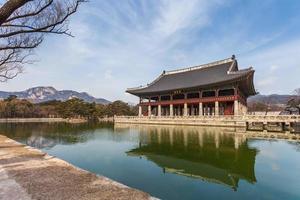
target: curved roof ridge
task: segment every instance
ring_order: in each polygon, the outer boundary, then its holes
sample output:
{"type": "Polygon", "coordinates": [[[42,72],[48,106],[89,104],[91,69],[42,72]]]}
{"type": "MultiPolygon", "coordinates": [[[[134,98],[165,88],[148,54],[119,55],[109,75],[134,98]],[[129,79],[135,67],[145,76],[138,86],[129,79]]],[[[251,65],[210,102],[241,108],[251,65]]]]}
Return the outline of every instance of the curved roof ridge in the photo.
{"type": "Polygon", "coordinates": [[[146,88],[152,85],[162,78],[163,77],[165,73],[164,72],[160,75],[154,80],[150,83],[146,84],[147,85],[132,88],[127,88],[127,90],[131,90],[142,89],[146,88]]]}
{"type": "Polygon", "coordinates": [[[164,75],[169,75],[174,74],[181,73],[189,71],[193,71],[194,70],[206,68],[214,66],[223,64],[231,62],[235,60],[231,57],[226,59],[225,59],[217,61],[216,61],[209,63],[196,66],[183,68],[174,70],[166,71],[165,71],[164,75]]]}
{"type": "Polygon", "coordinates": [[[250,71],[254,70],[253,69],[253,67],[250,67],[236,71],[228,71],[228,74],[240,74],[250,71]]]}
{"type": "Polygon", "coordinates": [[[141,86],[135,87],[127,88],[127,91],[132,90],[143,89],[147,87],[146,85],[143,86],[142,84],[141,86]]]}

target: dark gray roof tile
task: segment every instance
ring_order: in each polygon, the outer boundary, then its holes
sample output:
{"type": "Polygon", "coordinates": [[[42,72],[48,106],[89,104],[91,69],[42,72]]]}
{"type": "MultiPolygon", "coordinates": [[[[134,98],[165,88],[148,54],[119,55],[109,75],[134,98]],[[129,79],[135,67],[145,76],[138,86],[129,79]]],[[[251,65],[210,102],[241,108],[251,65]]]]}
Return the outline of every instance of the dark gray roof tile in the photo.
{"type": "Polygon", "coordinates": [[[238,65],[235,59],[231,58],[203,65],[177,70],[172,71],[164,72],[155,80],[151,83],[144,87],[132,88],[127,89],[127,92],[136,95],[142,94],[159,92],[168,91],[179,89],[208,86],[209,85],[228,81],[237,79],[246,75],[254,71],[252,68],[242,70],[238,70],[238,65]]]}

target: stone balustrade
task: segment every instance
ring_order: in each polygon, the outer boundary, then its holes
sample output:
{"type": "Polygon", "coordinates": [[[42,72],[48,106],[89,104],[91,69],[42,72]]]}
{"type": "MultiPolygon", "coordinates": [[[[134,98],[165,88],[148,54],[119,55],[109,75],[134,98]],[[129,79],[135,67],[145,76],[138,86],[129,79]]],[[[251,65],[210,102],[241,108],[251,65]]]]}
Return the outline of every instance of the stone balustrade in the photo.
{"type": "Polygon", "coordinates": [[[260,123],[266,125],[274,123],[277,123],[279,127],[291,127],[291,123],[300,123],[300,115],[266,115],[264,116],[260,115],[256,115],[224,116],[201,116],[196,115],[192,116],[140,116],[142,117],[135,116],[114,116],[114,122],[117,123],[142,124],[158,124],[181,125],[194,125],[213,126],[236,127],[248,127],[249,124],[256,123],[260,123]]]}

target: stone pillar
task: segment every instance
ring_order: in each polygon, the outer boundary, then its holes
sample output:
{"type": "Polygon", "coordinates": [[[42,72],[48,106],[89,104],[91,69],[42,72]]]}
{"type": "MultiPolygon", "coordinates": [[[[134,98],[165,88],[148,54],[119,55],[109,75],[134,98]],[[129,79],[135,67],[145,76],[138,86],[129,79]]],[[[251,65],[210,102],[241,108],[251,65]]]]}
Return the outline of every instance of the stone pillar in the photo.
{"type": "Polygon", "coordinates": [[[174,113],[173,112],[173,104],[170,104],[170,117],[173,117],[174,113]]]}
{"type": "Polygon", "coordinates": [[[150,118],[151,114],[151,105],[148,105],[148,115],[150,118]]]}
{"type": "MultiPolygon", "coordinates": [[[[184,102],[183,116],[188,116],[188,111],[187,102],[184,102]]],[[[188,100],[187,99],[187,93],[185,93],[184,96],[184,101],[188,100]]]]}
{"type": "Polygon", "coordinates": [[[239,104],[238,100],[235,100],[234,103],[234,114],[235,116],[239,115],[239,104]]]}
{"type": "Polygon", "coordinates": [[[203,116],[203,103],[201,101],[199,104],[199,115],[202,116],[203,116]]]}
{"type": "Polygon", "coordinates": [[[159,103],[158,108],[158,115],[156,116],[161,117],[161,105],[159,103]]]}
{"type": "Polygon", "coordinates": [[[187,103],[185,101],[184,106],[184,116],[188,116],[188,114],[187,103]]]}
{"type": "Polygon", "coordinates": [[[215,103],[215,116],[219,116],[219,103],[217,100],[215,103]]]}
{"type": "Polygon", "coordinates": [[[138,116],[141,117],[142,117],[142,106],[140,104],[139,107],[137,108],[139,108],[138,112],[138,116]]]}

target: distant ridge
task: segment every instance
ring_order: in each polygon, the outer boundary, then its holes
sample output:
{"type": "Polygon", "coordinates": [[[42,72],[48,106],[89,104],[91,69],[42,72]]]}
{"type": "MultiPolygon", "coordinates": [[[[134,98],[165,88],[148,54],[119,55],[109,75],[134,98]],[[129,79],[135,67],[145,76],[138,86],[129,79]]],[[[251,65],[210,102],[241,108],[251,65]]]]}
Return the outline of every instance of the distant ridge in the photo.
{"type": "Polygon", "coordinates": [[[249,98],[248,99],[248,103],[252,103],[256,102],[265,103],[276,105],[285,104],[283,105],[287,104],[288,101],[294,97],[296,96],[294,95],[281,95],[277,94],[265,95],[258,94],[258,95],[253,96],[249,98]]]}
{"type": "Polygon", "coordinates": [[[14,95],[21,99],[25,99],[30,101],[34,103],[39,103],[54,100],[66,101],[66,100],[74,98],[78,98],[90,103],[93,102],[101,104],[107,104],[111,102],[103,98],[96,98],[92,96],[85,92],[79,92],[71,90],[60,90],[62,91],[57,90],[53,87],[49,86],[48,87],[40,86],[41,87],[36,87],[30,88],[24,91],[14,92],[12,92],[0,91],[0,99],[4,99],[10,96],[10,95],[14,95]]]}

